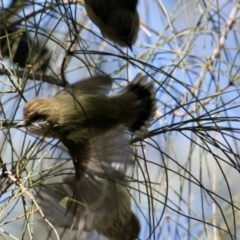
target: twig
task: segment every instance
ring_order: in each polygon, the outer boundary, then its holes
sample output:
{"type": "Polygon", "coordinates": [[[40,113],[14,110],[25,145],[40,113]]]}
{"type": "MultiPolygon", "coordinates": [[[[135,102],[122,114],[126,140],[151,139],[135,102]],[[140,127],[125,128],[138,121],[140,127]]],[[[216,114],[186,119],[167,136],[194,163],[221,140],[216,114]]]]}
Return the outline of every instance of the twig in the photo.
{"type": "MultiPolygon", "coordinates": [[[[41,73],[33,73],[35,74],[28,73],[27,77],[29,80],[33,80],[45,82],[52,84],[63,87],[69,84],[67,83],[69,82],[65,82],[58,78],[52,77],[54,76],[45,75],[41,73]]],[[[24,71],[16,71],[16,73],[19,78],[26,77],[26,72],[24,71]]],[[[0,69],[0,75],[6,75],[6,71],[5,73],[4,69],[0,69]]],[[[12,71],[11,69],[10,71],[12,71]]]]}
{"type": "Polygon", "coordinates": [[[58,240],[60,240],[60,238],[55,228],[49,221],[45,216],[35,199],[29,192],[27,188],[26,188],[14,177],[10,171],[7,171],[3,173],[6,174],[10,180],[16,184],[17,186],[21,188],[22,192],[27,194],[30,198],[37,208],[37,209],[41,215],[45,222],[47,222],[47,223],[52,229],[55,233],[58,240]]]}

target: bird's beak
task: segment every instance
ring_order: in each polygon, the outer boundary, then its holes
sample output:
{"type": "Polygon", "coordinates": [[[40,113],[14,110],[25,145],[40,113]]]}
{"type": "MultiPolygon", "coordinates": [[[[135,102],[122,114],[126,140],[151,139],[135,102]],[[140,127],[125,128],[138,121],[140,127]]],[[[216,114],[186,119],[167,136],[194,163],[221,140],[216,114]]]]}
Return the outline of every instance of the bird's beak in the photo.
{"type": "Polygon", "coordinates": [[[28,123],[24,120],[25,121],[22,121],[15,126],[17,128],[25,127],[27,124],[28,123]]]}

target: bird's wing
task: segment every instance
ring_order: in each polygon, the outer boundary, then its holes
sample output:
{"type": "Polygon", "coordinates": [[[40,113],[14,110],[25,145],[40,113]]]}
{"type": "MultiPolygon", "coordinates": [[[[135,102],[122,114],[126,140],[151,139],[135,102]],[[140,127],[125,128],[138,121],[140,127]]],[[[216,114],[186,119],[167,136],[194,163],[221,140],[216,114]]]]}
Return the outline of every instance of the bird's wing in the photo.
{"type": "MultiPolygon", "coordinates": [[[[38,193],[38,202],[46,218],[49,221],[56,227],[60,227],[70,229],[71,227],[72,222],[73,214],[72,210],[68,211],[67,210],[67,200],[72,198],[73,190],[73,188],[68,183],[61,180],[61,182],[58,181],[54,183],[49,184],[45,184],[40,187],[38,193]]],[[[50,180],[53,181],[53,179],[50,180]]]]}
{"type": "Polygon", "coordinates": [[[125,179],[126,176],[131,177],[132,175],[135,163],[133,151],[130,142],[129,135],[120,128],[119,129],[108,131],[107,133],[99,135],[91,139],[91,159],[88,163],[86,171],[91,174],[97,174],[95,175],[106,177],[120,181],[125,179]]]}
{"type": "Polygon", "coordinates": [[[134,157],[132,149],[129,142],[129,136],[119,128],[118,130],[113,130],[101,135],[93,135],[94,137],[83,144],[75,144],[71,142],[63,140],[64,145],[67,147],[72,158],[75,170],[75,177],[62,178],[62,183],[55,184],[53,188],[43,188],[39,194],[47,201],[41,202],[41,207],[45,212],[46,216],[55,226],[69,228],[75,228],[80,236],[83,231],[90,231],[95,230],[105,235],[110,232],[113,222],[126,220],[134,215],[131,211],[131,199],[130,194],[126,188],[129,183],[126,175],[132,175],[134,164],[134,157]],[[47,214],[49,208],[54,205],[55,208],[51,215],[47,214]],[[123,218],[119,219],[119,212],[124,214],[123,218]]]}
{"type": "Polygon", "coordinates": [[[94,177],[84,176],[78,184],[78,200],[72,198],[72,194],[76,189],[75,181],[74,177],[63,178],[61,182],[46,185],[41,187],[39,194],[40,198],[38,200],[40,206],[47,220],[51,222],[54,227],[61,227],[67,230],[73,229],[76,230],[76,234],[79,238],[84,231],[91,232],[95,230],[99,233],[109,237],[112,239],[134,239],[125,237],[129,230],[138,233],[140,228],[137,219],[131,210],[131,196],[126,187],[115,182],[104,179],[98,179],[94,177]],[[116,237],[120,234],[120,230],[123,236],[122,238],[116,237]],[[134,217],[135,221],[130,220],[134,217]],[[113,238],[110,237],[111,234],[113,238]]]}
{"type": "Polygon", "coordinates": [[[120,128],[118,129],[110,130],[103,134],[96,134],[92,129],[92,136],[85,140],[80,142],[72,141],[68,139],[62,138],[62,142],[67,148],[72,158],[75,170],[76,178],[77,182],[82,177],[84,173],[92,175],[96,175],[100,177],[105,177],[120,181],[125,179],[126,175],[131,178],[135,163],[133,151],[130,142],[129,135],[120,128]]]}
{"type": "Polygon", "coordinates": [[[56,96],[60,93],[69,92],[70,92],[75,95],[86,94],[108,94],[110,91],[112,87],[112,80],[110,77],[106,76],[96,76],[98,77],[93,77],[82,80],[76,83],[72,84],[68,86],[63,90],[59,92],[56,96]]]}

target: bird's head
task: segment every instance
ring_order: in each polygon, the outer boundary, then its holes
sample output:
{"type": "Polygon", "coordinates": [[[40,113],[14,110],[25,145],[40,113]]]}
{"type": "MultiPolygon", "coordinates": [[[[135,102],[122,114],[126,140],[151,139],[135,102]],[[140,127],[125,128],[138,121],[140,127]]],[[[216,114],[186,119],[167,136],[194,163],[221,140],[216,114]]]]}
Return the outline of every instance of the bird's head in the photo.
{"type": "Polygon", "coordinates": [[[27,130],[35,134],[42,136],[53,137],[58,138],[58,137],[55,130],[53,129],[57,128],[57,123],[56,125],[51,117],[52,107],[52,103],[51,99],[43,98],[38,98],[40,99],[35,99],[27,103],[24,108],[24,120],[18,124],[17,123],[17,128],[23,127],[27,128],[27,130]]]}

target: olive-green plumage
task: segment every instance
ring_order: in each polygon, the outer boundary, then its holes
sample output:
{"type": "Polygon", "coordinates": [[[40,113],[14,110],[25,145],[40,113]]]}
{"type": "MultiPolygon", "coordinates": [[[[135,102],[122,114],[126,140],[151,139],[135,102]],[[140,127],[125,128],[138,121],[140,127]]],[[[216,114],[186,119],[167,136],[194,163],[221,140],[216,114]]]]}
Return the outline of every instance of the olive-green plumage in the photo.
{"type": "MultiPolygon", "coordinates": [[[[152,83],[147,81],[147,77],[138,74],[129,85],[116,94],[108,95],[112,85],[112,79],[108,77],[96,77],[87,79],[67,87],[52,98],[39,98],[28,102],[24,108],[24,119],[17,127],[25,127],[33,133],[43,136],[60,139],[67,148],[72,158],[76,176],[71,180],[71,184],[67,183],[65,189],[67,197],[72,197],[75,201],[71,201],[66,205],[67,211],[59,222],[63,221],[65,227],[75,228],[79,231],[90,231],[94,229],[112,240],[133,240],[138,236],[140,229],[139,221],[131,210],[131,198],[129,193],[123,185],[127,184],[126,177],[128,171],[133,169],[134,163],[133,154],[126,131],[127,130],[142,138],[156,112],[156,100],[152,83]],[[96,203],[93,208],[92,202],[96,203]],[[80,202],[84,204],[76,204],[80,202]]],[[[61,196],[49,192],[45,195],[49,195],[50,201],[58,201],[61,196]]],[[[61,212],[62,206],[58,206],[55,212],[61,212]]]]}
{"type": "Polygon", "coordinates": [[[152,84],[146,80],[146,76],[137,75],[133,82],[117,94],[113,95],[108,95],[112,85],[112,80],[108,77],[96,77],[84,80],[69,86],[57,94],[52,98],[43,98],[35,99],[27,103],[24,109],[24,121],[17,126],[24,126],[33,133],[43,136],[57,138],[61,140],[68,149],[73,159],[75,166],[77,179],[79,179],[84,171],[90,156],[89,154],[93,144],[89,142],[94,136],[98,136],[107,132],[113,129],[127,129],[132,132],[135,132],[138,136],[142,137],[155,113],[155,98],[152,84]]]}
{"type": "Polygon", "coordinates": [[[139,29],[139,16],[136,8],[138,0],[84,0],[86,8],[86,11],[89,17],[99,28],[104,37],[105,37],[121,46],[126,46],[131,49],[132,46],[135,42],[137,38],[137,34],[139,29]]]}

